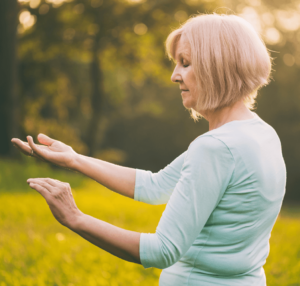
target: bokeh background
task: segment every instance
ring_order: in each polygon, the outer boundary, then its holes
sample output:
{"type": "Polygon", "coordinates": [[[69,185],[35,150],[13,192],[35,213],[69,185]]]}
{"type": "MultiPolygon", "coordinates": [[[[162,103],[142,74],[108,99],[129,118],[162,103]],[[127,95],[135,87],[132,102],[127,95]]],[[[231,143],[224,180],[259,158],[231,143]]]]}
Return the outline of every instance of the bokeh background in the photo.
{"type": "Polygon", "coordinates": [[[300,1],[258,0],[38,0],[0,0],[0,237],[0,285],[158,285],[159,269],[145,269],[140,266],[123,261],[95,247],[56,223],[43,199],[27,186],[26,179],[37,177],[51,177],[70,183],[77,203],[81,210],[99,218],[124,228],[142,232],[154,232],[165,206],[149,206],[115,194],[93,181],[73,172],[27,157],[16,150],[11,143],[11,137],[26,141],[26,136],[31,134],[36,142],[36,135],[42,133],[72,146],[76,152],[129,167],[158,171],[187,149],[191,141],[208,130],[208,124],[205,119],[194,122],[183,106],[178,85],[172,83],[170,79],[174,65],[166,56],[164,45],[167,35],[192,15],[213,12],[239,15],[251,23],[265,42],[273,60],[272,82],[258,92],[257,105],[254,111],[277,131],[282,143],[282,149],[287,168],[287,186],[282,210],[272,232],[270,255],[265,266],[268,285],[300,285],[300,244],[297,239],[300,234],[300,93],[300,1]]]}

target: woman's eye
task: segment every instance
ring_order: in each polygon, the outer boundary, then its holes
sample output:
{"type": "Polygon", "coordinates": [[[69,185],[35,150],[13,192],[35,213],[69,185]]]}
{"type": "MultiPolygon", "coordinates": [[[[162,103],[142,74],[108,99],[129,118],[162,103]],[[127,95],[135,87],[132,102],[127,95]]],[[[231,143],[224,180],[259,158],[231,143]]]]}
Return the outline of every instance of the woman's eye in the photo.
{"type": "Polygon", "coordinates": [[[189,66],[189,65],[186,61],[182,61],[182,66],[185,68],[189,66]]]}

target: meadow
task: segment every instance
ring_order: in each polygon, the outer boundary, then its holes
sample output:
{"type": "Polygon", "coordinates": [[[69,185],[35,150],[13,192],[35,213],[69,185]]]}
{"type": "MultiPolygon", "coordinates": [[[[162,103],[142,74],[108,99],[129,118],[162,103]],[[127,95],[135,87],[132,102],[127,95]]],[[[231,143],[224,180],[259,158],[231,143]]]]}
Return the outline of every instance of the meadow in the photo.
{"type": "MultiPolygon", "coordinates": [[[[23,163],[0,160],[0,286],[82,286],[88,286],[109,285],[113,286],[128,285],[158,285],[158,281],[161,270],[153,268],[145,269],[140,265],[124,261],[96,247],[68,229],[59,224],[52,215],[46,202],[42,196],[26,184],[27,178],[46,177],[53,178],[70,183],[75,200],[81,211],[112,224],[130,230],[148,233],[154,232],[165,205],[153,206],[138,202],[114,193],[92,180],[85,178],[78,174],[65,170],[52,168],[45,163],[26,158],[23,163]]],[[[286,285],[293,286],[300,285],[300,206],[288,207],[284,206],[272,231],[270,242],[270,254],[264,267],[266,273],[268,286],[286,285]]]]}

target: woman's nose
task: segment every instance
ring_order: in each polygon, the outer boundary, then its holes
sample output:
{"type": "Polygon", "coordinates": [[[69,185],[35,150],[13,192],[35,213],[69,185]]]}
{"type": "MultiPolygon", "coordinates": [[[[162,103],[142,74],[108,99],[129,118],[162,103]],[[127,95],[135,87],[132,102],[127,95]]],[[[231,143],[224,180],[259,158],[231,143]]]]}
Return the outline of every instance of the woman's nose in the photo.
{"type": "Polygon", "coordinates": [[[176,66],[172,74],[171,79],[172,82],[178,82],[182,81],[182,78],[180,74],[176,68],[176,66]]]}

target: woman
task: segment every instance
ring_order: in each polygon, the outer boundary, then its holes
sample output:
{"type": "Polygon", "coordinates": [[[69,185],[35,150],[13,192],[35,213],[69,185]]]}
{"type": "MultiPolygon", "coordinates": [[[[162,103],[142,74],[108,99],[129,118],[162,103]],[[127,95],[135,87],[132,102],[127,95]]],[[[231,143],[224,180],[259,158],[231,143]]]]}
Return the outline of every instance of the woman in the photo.
{"type": "Polygon", "coordinates": [[[95,245],[127,261],[142,264],[144,268],[154,267],[162,269],[159,285],[167,286],[198,285],[249,285],[262,286],[267,284],[263,266],[269,253],[269,240],[271,231],[280,210],[285,192],[286,170],[282,155],[280,139],[273,128],[252,111],[258,89],[269,82],[271,67],[271,59],[263,42],[250,24],[238,16],[210,14],[195,16],[169,35],[166,43],[168,55],[177,62],[170,80],[179,83],[184,106],[190,110],[193,118],[204,117],[209,123],[209,131],[199,136],[191,143],[186,151],[158,173],[124,167],[78,154],[69,146],[41,134],[37,137],[42,145],[36,145],[31,137],[27,136],[28,144],[15,138],[11,141],[23,152],[61,166],[78,171],[97,181],[108,188],[125,196],[151,204],[168,203],[154,234],[139,233],[122,229],[82,213],[75,204],[69,185],[49,178],[28,179],[28,183],[46,199],[53,214],[58,221],[95,245]]]}

